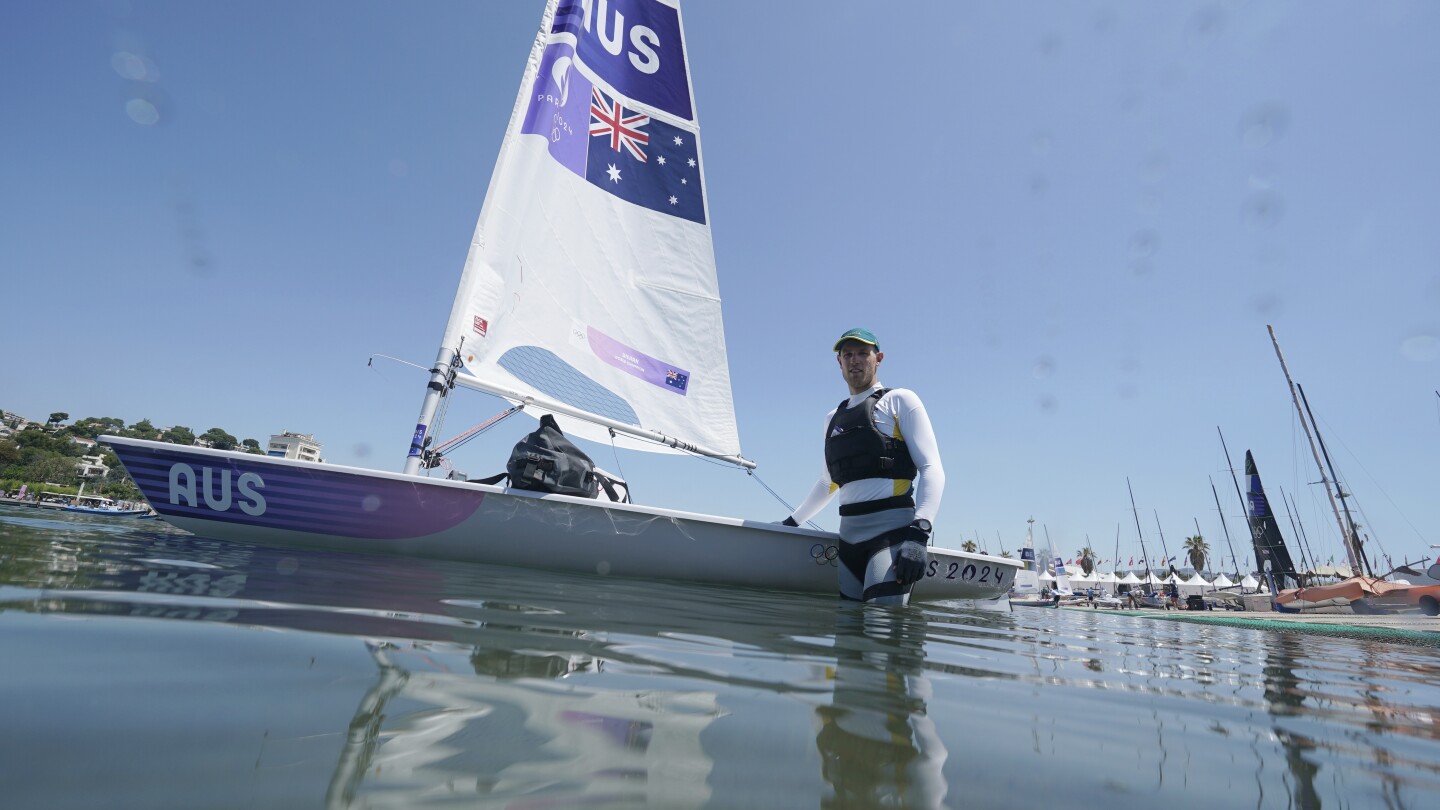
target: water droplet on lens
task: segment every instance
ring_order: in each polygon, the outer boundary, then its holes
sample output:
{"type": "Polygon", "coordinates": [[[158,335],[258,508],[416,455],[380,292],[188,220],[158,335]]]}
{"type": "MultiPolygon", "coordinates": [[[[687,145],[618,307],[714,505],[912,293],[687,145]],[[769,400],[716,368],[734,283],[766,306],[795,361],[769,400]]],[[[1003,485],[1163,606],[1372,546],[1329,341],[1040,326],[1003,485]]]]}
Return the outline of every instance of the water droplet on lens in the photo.
{"type": "Polygon", "coordinates": [[[126,51],[119,51],[112,55],[111,62],[112,69],[123,78],[130,80],[141,81],[145,80],[147,73],[144,59],[133,53],[126,51]]]}
{"type": "Polygon", "coordinates": [[[1282,303],[1282,299],[1276,294],[1272,292],[1268,292],[1257,295],[1252,301],[1251,305],[1256,314],[1266,317],[1272,316],[1280,311],[1282,303]]]}
{"type": "Polygon", "coordinates": [[[1278,192],[1271,190],[1263,190],[1250,195],[1243,206],[1242,215],[1245,222],[1253,228],[1266,229],[1273,227],[1279,223],[1284,213],[1284,199],[1278,192]]]}
{"type": "Polygon", "coordinates": [[[1158,248],[1159,239],[1157,234],[1149,229],[1145,229],[1133,235],[1130,244],[1130,254],[1132,259],[1142,261],[1153,257],[1158,248]]]}
{"type": "Polygon", "coordinates": [[[381,505],[381,501],[380,497],[374,494],[369,494],[362,499],[361,505],[363,510],[367,512],[373,512],[379,509],[381,505]]]}
{"type": "Polygon", "coordinates": [[[1058,400],[1054,397],[1050,395],[1045,395],[1039,398],[1038,405],[1041,411],[1047,414],[1054,413],[1058,407],[1058,400]]]}
{"type": "Polygon", "coordinates": [[[293,557],[286,556],[280,559],[276,564],[276,572],[282,575],[290,575],[296,572],[299,568],[299,562],[293,557]]]}
{"type": "Polygon", "coordinates": [[[1246,113],[1241,119],[1240,130],[1242,143],[1247,149],[1263,149],[1283,135],[1288,123],[1288,111],[1284,106],[1274,103],[1268,103],[1256,107],[1246,113]]]}
{"type": "Polygon", "coordinates": [[[1042,356],[1036,360],[1031,372],[1035,378],[1039,380],[1047,379],[1053,375],[1055,368],[1055,364],[1052,358],[1046,356],[1042,356]]]}
{"type": "Polygon", "coordinates": [[[353,451],[356,456],[362,458],[366,458],[372,453],[371,448],[368,443],[361,443],[355,444],[353,451]]]}
{"type": "Polygon", "coordinates": [[[611,568],[611,567],[608,561],[602,560],[596,566],[596,573],[603,576],[608,574],[611,568]]]}
{"type": "Polygon", "coordinates": [[[159,122],[160,118],[159,110],[151,102],[144,99],[136,98],[126,102],[126,113],[135,123],[147,126],[153,125],[159,122]]]}
{"type": "Polygon", "coordinates": [[[1408,360],[1416,362],[1428,362],[1440,357],[1440,338],[1429,334],[1418,334],[1404,339],[1401,344],[1401,354],[1408,360]]]}

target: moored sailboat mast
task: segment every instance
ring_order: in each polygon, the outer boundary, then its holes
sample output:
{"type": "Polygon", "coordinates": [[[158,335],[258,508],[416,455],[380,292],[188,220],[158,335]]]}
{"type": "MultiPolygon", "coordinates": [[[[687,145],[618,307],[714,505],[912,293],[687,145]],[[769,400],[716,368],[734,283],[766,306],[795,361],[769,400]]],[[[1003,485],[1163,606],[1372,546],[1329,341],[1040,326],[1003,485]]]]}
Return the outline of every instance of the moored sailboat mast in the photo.
{"type": "Polygon", "coordinates": [[[1228,531],[1228,526],[1223,516],[1223,510],[1218,499],[1218,493],[1213,482],[1213,477],[1210,477],[1210,483],[1212,490],[1212,495],[1215,501],[1229,549],[1230,549],[1232,557],[1232,564],[1235,566],[1237,581],[1241,576],[1238,565],[1238,559],[1236,558],[1231,537],[1228,531]]]}
{"type": "Polygon", "coordinates": [[[1310,447],[1337,522],[1344,545],[1353,571],[1358,572],[1365,570],[1361,567],[1361,555],[1353,543],[1343,519],[1323,463],[1310,424],[1302,408],[1295,384],[1292,379],[1278,343],[1273,326],[1266,325],[1289,388],[1296,411],[1310,447]]]}
{"type": "Polygon", "coordinates": [[[1137,534],[1142,550],[1142,562],[1144,563],[1146,571],[1146,581],[1148,582],[1150,575],[1150,563],[1143,539],[1143,532],[1141,529],[1133,494],[1133,488],[1127,475],[1127,488],[1132,505],[1132,514],[1135,519],[1137,530],[1137,534]]]}

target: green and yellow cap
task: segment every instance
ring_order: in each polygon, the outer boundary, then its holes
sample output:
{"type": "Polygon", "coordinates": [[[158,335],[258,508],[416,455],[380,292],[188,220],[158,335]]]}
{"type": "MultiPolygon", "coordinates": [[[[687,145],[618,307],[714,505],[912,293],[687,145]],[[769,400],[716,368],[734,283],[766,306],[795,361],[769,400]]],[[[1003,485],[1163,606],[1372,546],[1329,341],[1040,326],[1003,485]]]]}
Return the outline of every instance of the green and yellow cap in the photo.
{"type": "Polygon", "coordinates": [[[877,339],[871,330],[860,328],[846,330],[834,344],[832,351],[838,352],[842,344],[849,340],[853,340],[872,345],[878,351],[879,347],[877,339]]]}

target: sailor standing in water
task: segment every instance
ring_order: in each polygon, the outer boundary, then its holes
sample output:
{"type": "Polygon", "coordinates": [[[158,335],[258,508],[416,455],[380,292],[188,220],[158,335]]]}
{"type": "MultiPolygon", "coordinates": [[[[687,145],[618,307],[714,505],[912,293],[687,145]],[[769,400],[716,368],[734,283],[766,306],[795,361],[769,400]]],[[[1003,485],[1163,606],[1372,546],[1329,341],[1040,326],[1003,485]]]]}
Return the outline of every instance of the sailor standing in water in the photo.
{"type": "Polygon", "coordinates": [[[826,416],[825,470],[804,501],[783,523],[795,527],[821,510],[837,490],[840,495],[839,591],[842,598],[885,604],[906,604],[913,585],[925,574],[934,519],[944,490],[944,473],[930,421],[917,394],[906,389],[885,389],[876,378],[884,356],[872,331],[854,328],[844,333],[833,347],[851,396],[826,416]]]}

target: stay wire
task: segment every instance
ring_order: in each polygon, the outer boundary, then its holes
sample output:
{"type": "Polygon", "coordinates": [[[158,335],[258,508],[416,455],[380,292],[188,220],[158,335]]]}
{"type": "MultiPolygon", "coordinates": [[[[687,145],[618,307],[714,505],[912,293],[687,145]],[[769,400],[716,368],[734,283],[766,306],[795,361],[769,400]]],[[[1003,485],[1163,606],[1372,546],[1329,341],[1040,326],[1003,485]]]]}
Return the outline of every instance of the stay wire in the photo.
{"type": "Polygon", "coordinates": [[[621,463],[616,442],[617,431],[613,428],[608,428],[612,446],[612,454],[615,460],[617,471],[621,479],[627,482],[628,487],[628,480],[623,470],[623,466],[621,463]]]}
{"type": "MultiPolygon", "coordinates": [[[[795,508],[786,501],[772,488],[761,479],[752,469],[745,472],[758,483],[778,501],[782,505],[793,514],[795,508]]],[[[812,520],[807,520],[806,525],[818,531],[825,531],[812,520]]]]}

